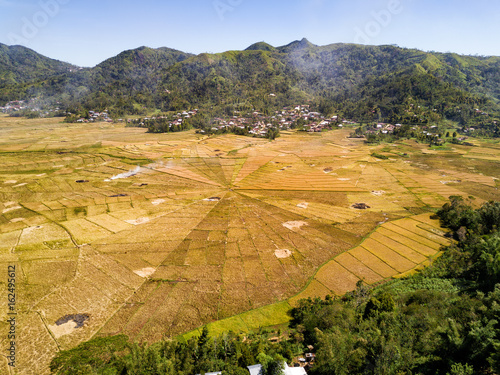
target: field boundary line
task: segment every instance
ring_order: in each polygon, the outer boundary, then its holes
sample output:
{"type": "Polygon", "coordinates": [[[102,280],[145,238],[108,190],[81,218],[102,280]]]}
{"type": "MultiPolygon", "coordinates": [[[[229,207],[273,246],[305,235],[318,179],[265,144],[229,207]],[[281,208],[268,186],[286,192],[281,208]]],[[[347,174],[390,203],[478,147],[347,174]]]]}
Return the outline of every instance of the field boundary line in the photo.
{"type": "MultiPolygon", "coordinates": [[[[252,312],[258,313],[257,312],[270,306],[287,303],[291,308],[296,304],[291,301],[307,290],[313,281],[316,281],[328,290],[332,292],[331,289],[326,286],[319,279],[315,278],[321,269],[331,262],[336,262],[341,267],[350,273],[355,277],[361,280],[356,274],[349,270],[340,263],[334,260],[342,254],[347,253],[356,248],[361,247],[377,258],[382,262],[392,269],[395,269],[392,267],[370,251],[362,246],[363,243],[370,238],[372,234],[382,227],[385,223],[379,225],[364,237],[362,241],[348,250],[339,254],[338,254],[318,267],[315,272],[308,281],[303,289],[295,295],[285,300],[273,304],[260,307],[256,309],[246,311],[219,321],[212,322],[204,325],[209,327],[213,324],[223,324],[220,322],[228,321],[232,319],[236,319],[242,315],[252,312]]],[[[416,263],[401,255],[415,266],[404,272],[398,272],[389,277],[383,278],[378,282],[371,284],[372,286],[379,285],[392,279],[400,278],[412,272],[418,271],[420,269],[427,263],[438,257],[442,252],[438,250],[431,256],[425,256],[426,260],[420,263],[416,263]]],[[[193,330],[177,336],[178,338],[185,339],[185,337],[192,337],[197,331],[199,334],[201,326],[193,330]]],[[[356,259],[370,269],[372,269],[362,261],[353,255],[352,256],[356,259]]],[[[285,324],[289,319],[280,323],[285,324]]],[[[417,216],[422,214],[420,214],[407,217],[417,216]]],[[[394,221],[400,220],[404,218],[393,220],[394,221]]],[[[254,327],[255,330],[260,327],[254,327]]],[[[250,330],[251,327],[246,326],[250,330]]],[[[432,212],[427,213],[432,215],[432,212]]],[[[378,273],[372,270],[373,272],[378,273]]]]}
{"type": "MultiPolygon", "coordinates": [[[[415,264],[419,264],[421,263],[417,263],[409,258],[405,255],[399,251],[386,244],[383,243],[379,240],[375,238],[371,238],[376,242],[388,248],[402,257],[415,264]]],[[[402,245],[407,249],[412,250],[425,257],[425,255],[424,255],[412,248],[406,245],[402,245]]]]}

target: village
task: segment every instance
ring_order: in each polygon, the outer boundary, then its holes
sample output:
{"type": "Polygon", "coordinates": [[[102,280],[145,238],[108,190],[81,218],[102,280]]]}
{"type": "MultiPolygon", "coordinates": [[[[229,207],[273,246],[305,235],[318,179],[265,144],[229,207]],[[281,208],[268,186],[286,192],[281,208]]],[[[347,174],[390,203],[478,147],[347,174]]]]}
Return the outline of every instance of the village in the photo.
{"type": "MultiPolygon", "coordinates": [[[[273,116],[266,115],[260,112],[256,111],[244,114],[238,111],[233,111],[233,116],[223,117],[216,117],[210,120],[208,124],[198,129],[198,132],[202,134],[217,134],[230,132],[257,137],[267,137],[270,131],[295,129],[299,129],[312,133],[335,128],[340,128],[347,124],[354,124],[354,121],[344,120],[340,120],[338,116],[326,117],[320,113],[311,111],[309,105],[299,105],[292,107],[286,107],[279,111],[275,111],[273,116]]],[[[133,126],[148,127],[161,125],[167,129],[159,132],[167,132],[180,127],[189,119],[195,116],[200,112],[197,108],[193,110],[180,112],[173,116],[153,116],[140,119],[128,119],[127,123],[133,126]]],[[[93,118],[100,114],[95,113],[93,118]]]]}
{"type": "MultiPolygon", "coordinates": [[[[314,353],[306,353],[304,357],[298,357],[296,362],[290,367],[286,362],[283,363],[283,367],[280,372],[281,374],[286,375],[308,375],[306,370],[310,370],[313,366],[315,362],[316,356],[314,353]]],[[[263,367],[260,363],[255,365],[247,366],[250,375],[257,375],[262,374],[263,367]]],[[[220,375],[223,373],[220,371],[216,372],[206,372],[205,375],[220,375]]]]}
{"type": "Polygon", "coordinates": [[[7,102],[4,106],[0,106],[0,112],[16,117],[21,117],[23,116],[28,118],[47,117],[52,117],[56,116],[59,111],[60,113],[59,103],[47,105],[40,98],[36,97],[29,100],[16,100],[7,102]]]}
{"type": "Polygon", "coordinates": [[[288,130],[289,129],[302,127],[304,131],[313,132],[320,132],[327,129],[330,130],[333,126],[340,127],[347,123],[354,123],[346,120],[340,121],[337,115],[327,118],[318,112],[312,112],[309,105],[300,105],[293,107],[286,107],[280,111],[276,111],[273,116],[268,116],[256,111],[251,113],[250,117],[241,117],[237,115],[238,113],[230,119],[214,118],[211,131],[216,132],[234,128],[247,129],[250,135],[265,137],[270,129],[288,130]]]}
{"type": "MultiPolygon", "coordinates": [[[[350,119],[343,119],[336,115],[330,117],[311,110],[309,105],[303,105],[285,107],[281,110],[275,111],[272,116],[256,111],[244,114],[237,111],[233,111],[233,116],[215,117],[210,121],[209,125],[197,130],[202,134],[217,134],[231,132],[238,134],[256,137],[268,137],[270,131],[279,131],[296,129],[311,133],[316,133],[358,123],[350,119]]],[[[84,116],[73,116],[68,113],[67,122],[87,123],[92,122],[121,122],[126,121],[129,126],[149,127],[153,123],[160,123],[169,130],[157,132],[167,132],[176,129],[186,130],[186,120],[193,118],[199,113],[199,109],[181,111],[171,116],[163,115],[146,117],[138,119],[120,119],[112,118],[108,111],[89,110],[84,116]]],[[[8,102],[5,106],[0,107],[0,111],[13,115],[32,108],[33,98],[30,102],[22,100],[8,102]]],[[[364,131],[364,135],[377,134],[387,135],[393,133],[402,124],[376,123],[364,131]]],[[[424,128],[424,132],[431,137],[433,129],[424,128]]],[[[475,130],[471,127],[470,131],[475,130]]]]}
{"type": "MultiPolygon", "coordinates": [[[[198,113],[198,109],[193,110],[180,112],[173,116],[167,116],[163,115],[159,116],[144,117],[143,119],[128,119],[127,122],[129,124],[135,124],[141,126],[147,127],[149,121],[160,120],[166,120],[170,129],[176,126],[180,126],[184,121],[184,120],[189,119],[193,117],[198,113]]],[[[122,119],[118,119],[119,122],[123,121],[122,119]]]]}
{"type": "Polygon", "coordinates": [[[4,106],[0,106],[0,111],[4,112],[2,113],[17,112],[28,108],[26,101],[22,100],[18,100],[20,101],[13,101],[9,102],[4,106]]]}
{"type": "Polygon", "coordinates": [[[81,123],[96,122],[100,121],[107,122],[113,122],[113,120],[109,115],[107,111],[97,112],[99,111],[88,111],[88,118],[83,117],[76,120],[77,123],[81,123]]]}

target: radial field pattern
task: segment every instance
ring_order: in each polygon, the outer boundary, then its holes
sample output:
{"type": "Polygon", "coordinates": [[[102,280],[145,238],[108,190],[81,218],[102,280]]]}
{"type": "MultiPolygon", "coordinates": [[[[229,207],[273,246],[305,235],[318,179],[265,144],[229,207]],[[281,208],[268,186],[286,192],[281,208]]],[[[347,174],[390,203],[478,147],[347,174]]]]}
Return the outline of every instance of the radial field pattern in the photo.
{"type": "MultiPolygon", "coordinates": [[[[474,196],[477,204],[498,197],[496,160],[487,157],[499,154],[496,145],[484,145],[473,153],[461,146],[438,155],[428,155],[421,146],[410,141],[390,146],[366,146],[362,140],[350,139],[346,130],[317,134],[294,133],[284,134],[274,142],[231,135],[209,138],[189,132],[164,135],[144,134],[143,129],[127,129],[112,125],[89,125],[88,129],[46,121],[24,123],[2,118],[3,137],[0,141],[0,262],[3,269],[15,264],[19,338],[19,367],[29,373],[47,374],[47,365],[57,350],[70,348],[96,335],[126,334],[133,340],[151,342],[181,334],[211,322],[297,296],[315,296],[352,290],[359,279],[372,284],[424,265],[447,242],[427,213],[445,203],[450,195],[474,196]],[[381,160],[370,155],[383,152],[390,158],[381,160]]],[[[7,287],[5,274],[0,293],[0,321],[7,322],[7,287]]]]}

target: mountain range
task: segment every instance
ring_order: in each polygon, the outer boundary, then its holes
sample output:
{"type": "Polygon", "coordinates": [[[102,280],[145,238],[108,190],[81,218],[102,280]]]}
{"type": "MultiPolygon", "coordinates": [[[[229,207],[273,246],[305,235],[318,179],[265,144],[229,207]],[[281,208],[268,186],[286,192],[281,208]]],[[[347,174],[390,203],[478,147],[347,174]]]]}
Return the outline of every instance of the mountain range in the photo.
{"type": "Polygon", "coordinates": [[[167,48],[154,49],[143,47],[123,52],[91,68],[81,68],[45,57],[25,47],[0,45],[0,106],[9,101],[36,97],[43,103],[56,103],[65,108],[102,110],[106,108],[117,115],[141,113],[154,110],[175,111],[193,108],[204,108],[215,113],[231,113],[236,110],[257,110],[267,112],[294,104],[309,103],[323,112],[337,113],[343,116],[365,121],[379,120],[392,121],[430,121],[451,120],[463,124],[485,120],[476,118],[478,110],[495,119],[500,112],[500,57],[465,56],[452,53],[426,52],[389,45],[371,46],[348,44],[314,45],[305,38],[280,47],[274,47],[264,42],[255,43],[243,51],[229,51],[224,53],[195,55],[167,48]]]}

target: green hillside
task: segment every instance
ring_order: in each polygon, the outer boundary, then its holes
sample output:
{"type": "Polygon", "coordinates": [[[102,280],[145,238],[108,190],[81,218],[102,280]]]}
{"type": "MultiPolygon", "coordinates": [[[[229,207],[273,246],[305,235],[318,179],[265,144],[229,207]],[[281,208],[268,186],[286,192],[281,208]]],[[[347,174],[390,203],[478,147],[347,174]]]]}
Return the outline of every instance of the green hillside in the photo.
{"type": "Polygon", "coordinates": [[[80,68],[73,65],[46,57],[28,48],[20,46],[8,46],[0,43],[0,105],[10,100],[27,99],[25,98],[33,97],[34,91],[29,89],[38,82],[47,80],[51,77],[63,75],[69,72],[76,71],[80,68]]]}
{"type": "MultiPolygon", "coordinates": [[[[67,108],[96,109],[108,109],[117,115],[130,114],[154,110],[166,111],[193,108],[210,109],[212,113],[254,109],[267,113],[285,106],[307,103],[325,114],[334,113],[363,122],[373,121],[429,123],[450,120],[462,125],[482,123],[486,120],[477,116],[477,109],[495,119],[500,111],[500,58],[464,56],[450,53],[431,53],[392,46],[367,46],[348,44],[314,45],[305,38],[280,47],[274,47],[264,42],[255,43],[244,51],[229,51],[224,53],[192,55],[167,48],[153,49],[144,47],[124,52],[90,69],[52,74],[42,67],[25,69],[25,79],[19,82],[0,89],[0,102],[36,96],[59,102],[67,108]]],[[[6,77],[15,75],[16,69],[1,60],[0,71],[6,77]]],[[[19,57],[17,63],[24,67],[23,60],[19,57]]]]}
{"type": "Polygon", "coordinates": [[[0,43],[0,87],[13,84],[19,84],[32,81],[39,79],[45,79],[52,76],[78,69],[73,65],[45,57],[28,48],[20,46],[8,46],[0,43]]]}
{"type": "Polygon", "coordinates": [[[276,49],[276,48],[267,43],[263,42],[257,42],[248,47],[246,50],[254,50],[271,51],[275,51],[276,49]]]}

